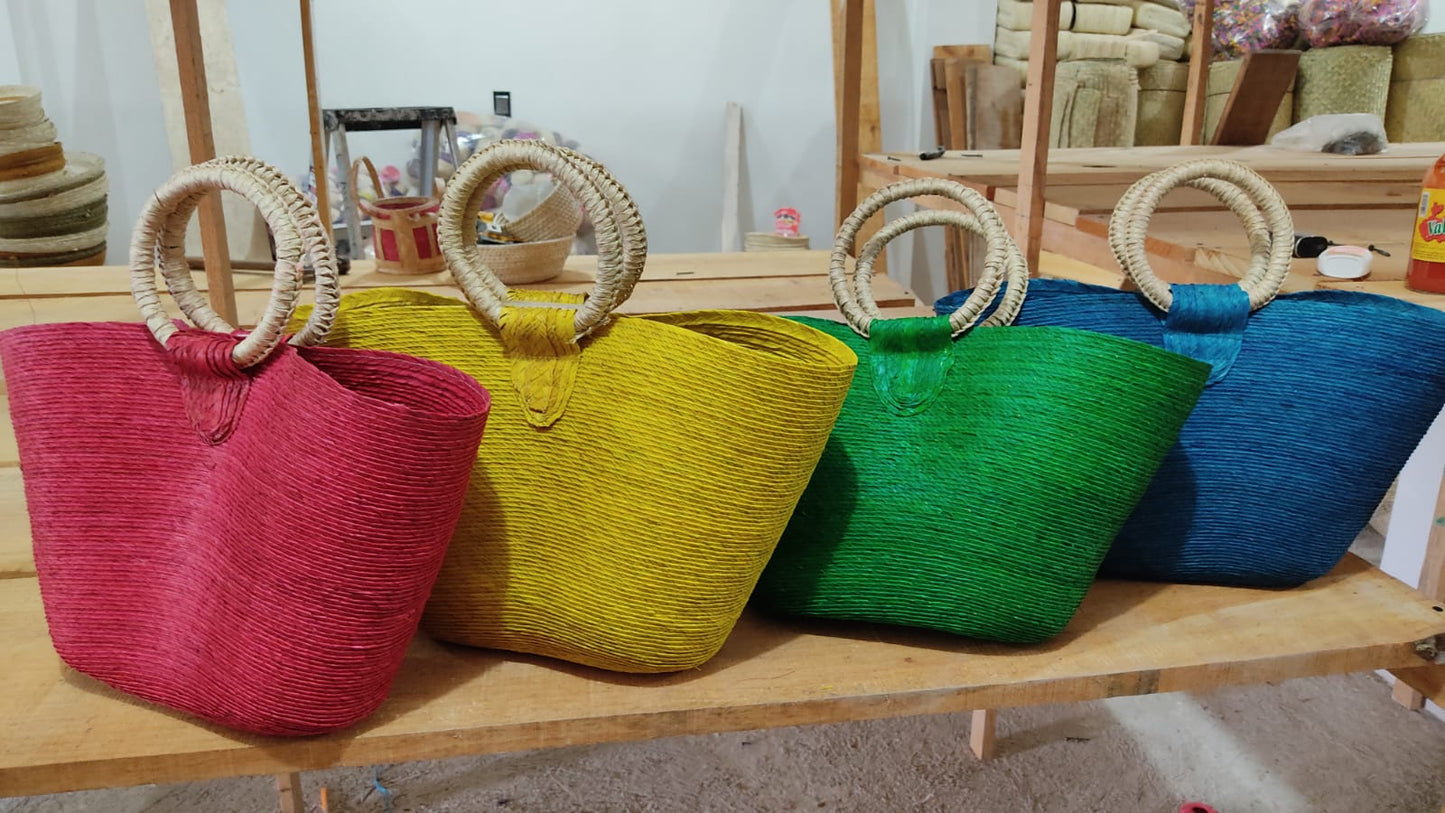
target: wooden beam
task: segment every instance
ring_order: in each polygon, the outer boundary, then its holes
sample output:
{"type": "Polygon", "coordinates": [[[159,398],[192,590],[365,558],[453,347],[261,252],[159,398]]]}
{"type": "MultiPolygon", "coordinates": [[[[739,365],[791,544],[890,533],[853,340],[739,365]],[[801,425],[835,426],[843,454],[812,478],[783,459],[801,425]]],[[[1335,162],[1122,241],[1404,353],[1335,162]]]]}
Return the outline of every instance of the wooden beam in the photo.
{"type": "MultiPolygon", "coordinates": [[[[192,163],[201,163],[215,157],[215,150],[201,38],[197,0],[170,0],[170,6],[190,158],[192,163]]],[[[237,317],[228,246],[220,192],[212,192],[205,196],[198,207],[203,255],[205,260],[209,297],[212,308],[224,319],[234,325],[237,317]]]]}
{"type": "Polygon", "coordinates": [[[1198,0],[1195,6],[1189,56],[1190,64],[1180,144],[1186,146],[1197,145],[1201,143],[1209,71],[1212,55],[1212,28],[1214,0],[1198,0]]]}
{"type": "MultiPolygon", "coordinates": [[[[1427,539],[1425,556],[1417,589],[1430,601],[1445,602],[1445,523],[1445,489],[1445,478],[1442,479],[1427,539]]],[[[1396,682],[1392,696],[1406,708],[1418,709],[1423,707],[1425,695],[1403,682],[1396,682]]],[[[1434,673],[1437,677],[1445,670],[1436,669],[1434,673]]]]}
{"type": "Polygon", "coordinates": [[[1021,205],[1018,211],[1015,234],[1020,239],[1031,274],[1037,273],[1043,226],[1046,182],[1060,11],[1060,0],[1034,0],[1031,27],[1031,40],[1020,160],[1018,189],[1021,205]]]}
{"type": "Polygon", "coordinates": [[[280,813],[307,813],[308,809],[302,789],[300,773],[278,773],[275,778],[279,799],[279,807],[280,813]]]}
{"type": "Polygon", "coordinates": [[[325,227],[328,239],[334,240],[333,225],[330,208],[326,147],[322,119],[314,48],[311,0],[300,0],[301,33],[311,144],[311,158],[316,187],[316,203],[325,227]]]}
{"type": "Polygon", "coordinates": [[[972,135],[966,122],[967,100],[965,84],[965,61],[958,59],[949,59],[944,61],[945,79],[945,94],[947,102],[948,139],[940,144],[951,150],[965,150],[972,149],[973,145],[969,143],[972,135]]]}
{"type": "Polygon", "coordinates": [[[1295,50],[1264,50],[1246,54],[1210,142],[1214,145],[1235,145],[1244,146],[1264,144],[1284,97],[1294,85],[1301,53],[1295,50]]]}
{"type": "Polygon", "coordinates": [[[996,735],[996,710],[991,709],[975,710],[972,714],[970,733],[970,747],[977,759],[984,761],[992,760],[995,755],[996,735]]]}
{"type": "Polygon", "coordinates": [[[860,140],[859,136],[863,52],[863,0],[834,0],[835,61],[838,65],[836,156],[837,166],[835,196],[835,228],[856,208],[858,201],[860,140]]]}

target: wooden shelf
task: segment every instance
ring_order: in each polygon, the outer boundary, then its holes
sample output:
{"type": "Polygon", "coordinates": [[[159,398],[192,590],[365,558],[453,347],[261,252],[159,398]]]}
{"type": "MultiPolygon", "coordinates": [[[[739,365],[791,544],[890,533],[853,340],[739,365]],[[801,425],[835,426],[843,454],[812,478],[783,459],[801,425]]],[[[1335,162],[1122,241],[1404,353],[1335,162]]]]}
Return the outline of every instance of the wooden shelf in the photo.
{"type": "Polygon", "coordinates": [[[1047,703],[1215,687],[1367,669],[1418,666],[1412,642],[1445,631],[1445,616],[1407,587],[1352,556],[1329,576],[1298,590],[1275,591],[1119,582],[1099,582],[1066,632],[1048,644],[1024,648],[974,643],[947,636],[865,625],[794,624],[746,616],[720,655],[699,670],[668,676],[623,676],[541,659],[446,646],[418,639],[389,700],[375,716],[348,733],[299,740],[259,738],[225,732],[128,699],[62,666],[50,647],[35,579],[0,580],[0,639],[7,642],[7,668],[0,673],[0,796],[369,764],[688,734],[1047,703]]]}

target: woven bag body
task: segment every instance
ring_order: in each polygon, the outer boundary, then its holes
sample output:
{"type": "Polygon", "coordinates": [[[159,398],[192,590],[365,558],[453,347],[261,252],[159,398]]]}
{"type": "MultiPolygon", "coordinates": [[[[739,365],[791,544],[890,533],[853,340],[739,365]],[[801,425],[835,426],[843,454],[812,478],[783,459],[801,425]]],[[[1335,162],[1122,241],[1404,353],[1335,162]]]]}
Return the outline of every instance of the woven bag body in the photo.
{"type": "MultiPolygon", "coordinates": [[[[900,624],[1007,642],[1032,643],[1053,636],[1067,624],[1082,600],[1113,537],[1130,513],[1182,426],[1202,387],[1207,368],[1196,361],[1138,343],[1067,329],[981,326],[958,336],[948,318],[871,320],[866,339],[849,324],[800,318],[846,343],[861,361],[831,440],[755,594],[760,607],[787,614],[900,624]]],[[[951,194],[952,182],[928,181],[880,191],[875,204],[917,194],[951,194]]],[[[993,236],[1022,270],[1022,260],[1000,225],[993,236]]],[[[949,222],[946,212],[915,215],[922,224],[949,222]]],[[[860,253],[859,268],[870,265],[880,242],[860,253]]],[[[895,221],[878,234],[884,241],[901,230],[895,221]]]]}
{"type": "Polygon", "coordinates": [[[447,641],[544,655],[618,671],[655,672],[692,668],[712,657],[729,634],[810,476],[845,396],[857,358],[842,344],[802,325],[758,313],[717,311],[609,318],[605,312],[624,298],[641,269],[640,222],[620,186],[581,156],[531,141],[493,144],[466,162],[448,188],[441,232],[451,267],[477,305],[412,291],[376,290],[345,296],[329,343],[411,353],[456,367],[491,389],[495,399],[485,448],[476,461],[463,514],[423,622],[429,633],[447,641]],[[476,276],[496,279],[459,245],[475,249],[475,235],[463,232],[492,179],[520,167],[550,171],[585,201],[599,228],[599,288],[590,296],[518,290],[489,305],[475,291],[476,276]],[[588,306],[606,302],[595,324],[583,324],[588,306]],[[622,212],[624,239],[619,242],[614,208],[622,212]],[[623,244],[631,253],[614,263],[623,244]]]}
{"type": "MultiPolygon", "coordinates": [[[[1235,285],[1175,285],[1167,313],[1143,294],[1064,281],[1039,280],[1032,283],[1016,323],[1031,325],[1063,325],[1107,333],[1186,352],[1215,366],[1211,382],[1134,515],[1124,527],[1101,572],[1112,577],[1273,587],[1290,587],[1324,575],[1340,561],[1445,403],[1445,314],[1396,299],[1345,291],[1311,291],[1278,296],[1250,312],[1250,296],[1235,285]]],[[[1140,238],[1147,220],[1122,202],[1115,222],[1125,224],[1131,215],[1140,238]]],[[[1153,278],[1135,258],[1125,267],[1136,280],[1153,278]]],[[[938,302],[939,312],[949,311],[962,297],[956,293],[938,302]]],[[[1292,231],[1282,222],[1273,228],[1289,244],[1292,231]]],[[[1287,270],[1287,245],[1279,253],[1287,270]]]]}
{"type": "MultiPolygon", "coordinates": [[[[381,704],[415,630],[459,513],[486,415],[488,396],[473,380],[442,365],[392,354],[324,348],[261,344],[254,359],[241,349],[250,337],[174,327],[156,304],[150,316],[171,329],[159,343],[144,324],[80,323],[21,327],[0,334],[0,351],[19,450],[43,603],[53,643],[65,663],[123,691],[235,729],[274,735],[311,734],[349,726],[381,704]]],[[[233,188],[238,167],[212,163],[180,172],[157,196],[170,202],[199,188],[233,188]]],[[[192,196],[168,234],[141,247],[133,265],[148,279],[156,243],[175,252],[168,271],[185,266],[179,251],[192,196]]],[[[297,284],[295,235],[280,229],[282,265],[297,284]]],[[[318,279],[336,285],[329,245],[318,263],[318,279]]],[[[163,223],[171,213],[153,203],[144,217],[163,223]]]]}

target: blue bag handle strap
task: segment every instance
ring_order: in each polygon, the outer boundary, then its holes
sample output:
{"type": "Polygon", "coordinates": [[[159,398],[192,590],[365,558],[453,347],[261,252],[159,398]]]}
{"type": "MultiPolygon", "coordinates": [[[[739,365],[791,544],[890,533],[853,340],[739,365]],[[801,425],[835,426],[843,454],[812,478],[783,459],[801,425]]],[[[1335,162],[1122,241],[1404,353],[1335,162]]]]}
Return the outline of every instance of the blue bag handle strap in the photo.
{"type": "Polygon", "coordinates": [[[1118,203],[1109,223],[1109,243],[1116,260],[1146,298],[1166,313],[1175,299],[1168,283],[1158,278],[1147,261],[1146,242],[1149,221],[1164,195],[1177,186],[1190,186],[1214,195],[1242,220],[1250,238],[1252,260],[1248,270],[1238,285],[1248,297],[1250,310],[1261,308],[1275,297],[1287,277],[1292,254],[1294,226],[1288,208],[1276,189],[1265,179],[1241,163],[1216,159],[1205,159],[1184,162],[1146,176],[1128,189],[1118,203]]]}

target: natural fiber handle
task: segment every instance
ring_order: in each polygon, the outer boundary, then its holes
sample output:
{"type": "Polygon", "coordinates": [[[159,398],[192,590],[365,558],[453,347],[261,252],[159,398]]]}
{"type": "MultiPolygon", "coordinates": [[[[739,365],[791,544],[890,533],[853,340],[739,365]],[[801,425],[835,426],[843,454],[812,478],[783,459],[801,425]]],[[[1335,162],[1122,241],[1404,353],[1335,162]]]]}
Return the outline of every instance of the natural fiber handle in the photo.
{"type": "Polygon", "coordinates": [[[195,285],[184,253],[185,233],[190,217],[204,196],[218,189],[238,193],[259,208],[275,239],[277,261],[271,297],[259,323],[237,346],[231,356],[240,368],[257,364],[274,350],[295,307],[302,282],[302,260],[309,255],[316,280],[316,305],[306,325],[290,341],[295,345],[313,344],[323,339],[334,321],[339,295],[335,254],[313,203],[280,171],[252,157],[223,157],[181,170],[160,186],[143,207],[130,247],[132,293],[151,332],[163,346],[178,329],[161,306],[154,275],[159,270],[172,297],[189,320],[202,329],[229,334],[237,329],[218,315],[195,285]]]}
{"type": "Polygon", "coordinates": [[[1243,221],[1251,243],[1251,265],[1238,285],[1247,293],[1252,310],[1272,301],[1288,275],[1293,248],[1294,225],[1288,208],[1276,189],[1262,177],[1241,163],[1215,159],[1205,159],[1184,162],[1146,176],[1130,187],[1119,201],[1109,223],[1109,244],[1117,261],[1145,297],[1165,312],[1174,301],[1170,286],[1154,273],[1147,260],[1146,241],[1149,221],[1165,193],[1183,184],[1213,194],[1243,221]]]}
{"type": "Polygon", "coordinates": [[[1027,293],[1028,275],[1026,261],[991,203],[978,192],[955,181],[940,179],[918,179],[895,183],[873,193],[847,217],[838,232],[830,262],[830,280],[837,305],[855,331],[867,338],[873,319],[883,318],[870,289],[874,262],[888,242],[900,234],[928,225],[949,225],[977,234],[986,240],[987,248],[983,270],[968,300],[949,317],[955,336],[971,327],[996,296],[1003,278],[1009,282],[1005,297],[984,325],[1000,325],[1012,323],[1027,293]],[[888,223],[866,242],[859,254],[851,284],[847,276],[846,263],[863,223],[890,202],[924,195],[940,195],[963,205],[968,213],[945,210],[921,210],[888,223]]]}
{"type": "Polygon", "coordinates": [[[643,269],[646,255],[646,235],[637,207],[624,188],[599,163],[573,151],[537,140],[501,140],[480,149],[461,165],[445,189],[439,221],[439,242],[456,281],[474,307],[496,325],[510,297],[506,287],[484,263],[477,246],[476,221],[487,190],[507,173],[527,169],[547,172],[585,206],[593,220],[599,255],[597,276],[592,292],[577,309],[574,326],[579,339],[601,324],[630,295],[643,269]]]}
{"type": "Polygon", "coordinates": [[[373,186],[375,198],[385,197],[384,190],[378,174],[371,160],[366,156],[361,156],[353,161],[350,169],[348,181],[353,194],[358,202],[365,208],[365,203],[359,195],[357,183],[357,172],[359,167],[365,165],[373,186]]]}

